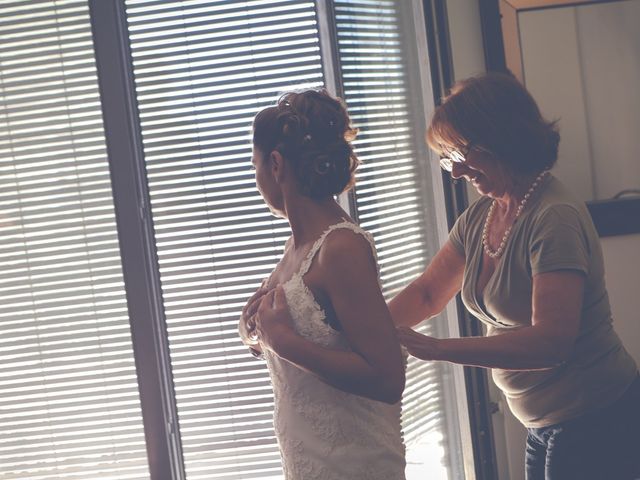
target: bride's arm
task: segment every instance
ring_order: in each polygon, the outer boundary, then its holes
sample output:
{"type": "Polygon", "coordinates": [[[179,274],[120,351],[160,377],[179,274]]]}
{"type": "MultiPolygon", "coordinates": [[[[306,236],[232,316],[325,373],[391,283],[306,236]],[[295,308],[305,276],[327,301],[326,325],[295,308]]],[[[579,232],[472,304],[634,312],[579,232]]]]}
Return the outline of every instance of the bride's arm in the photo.
{"type": "Polygon", "coordinates": [[[293,331],[284,293],[280,287],[266,296],[258,309],[258,332],[263,348],[268,348],[281,357],[318,376],[328,383],[344,391],[392,404],[400,399],[405,384],[404,362],[394,326],[388,309],[379,287],[376,268],[369,244],[364,237],[347,230],[335,231],[327,238],[315,261],[314,267],[322,281],[322,287],[328,296],[352,351],[341,351],[328,349],[302,338],[293,331]]]}

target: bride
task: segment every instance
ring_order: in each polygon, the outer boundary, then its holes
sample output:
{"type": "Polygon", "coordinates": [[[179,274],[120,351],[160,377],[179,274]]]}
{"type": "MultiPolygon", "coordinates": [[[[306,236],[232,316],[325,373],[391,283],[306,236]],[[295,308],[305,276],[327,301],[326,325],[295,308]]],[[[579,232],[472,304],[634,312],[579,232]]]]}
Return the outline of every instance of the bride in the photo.
{"type": "Polygon", "coordinates": [[[263,286],[250,298],[243,311],[239,327],[241,338],[255,353],[263,355],[269,368],[275,398],[274,423],[286,480],[403,480],[405,463],[400,426],[400,401],[405,381],[405,362],[387,306],[380,290],[376,257],[372,236],[356,225],[335,201],[334,196],[351,187],[358,162],[350,142],[356,135],[343,103],[323,90],[306,90],[285,94],[276,105],[264,109],[254,118],[252,162],[259,191],[274,214],[288,219],[293,235],[286,243],[283,257],[263,286]]]}

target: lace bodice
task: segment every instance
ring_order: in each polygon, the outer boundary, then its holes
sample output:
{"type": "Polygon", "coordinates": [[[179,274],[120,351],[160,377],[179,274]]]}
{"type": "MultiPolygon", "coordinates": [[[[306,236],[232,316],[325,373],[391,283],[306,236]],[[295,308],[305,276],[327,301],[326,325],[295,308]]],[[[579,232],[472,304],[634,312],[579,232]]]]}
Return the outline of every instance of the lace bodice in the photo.
{"type": "MultiPolygon", "coordinates": [[[[390,405],[341,391],[327,384],[313,375],[267,351],[265,357],[269,368],[275,397],[274,424],[280,448],[286,480],[403,480],[405,462],[400,427],[400,404],[390,405]]],[[[304,282],[303,278],[327,236],[336,229],[348,229],[367,238],[375,255],[375,249],[371,235],[352,223],[346,221],[332,226],[315,242],[298,271],[283,286],[295,330],[303,337],[324,347],[337,350],[351,350],[344,334],[332,328],[326,321],[326,315],[304,282]]]]}

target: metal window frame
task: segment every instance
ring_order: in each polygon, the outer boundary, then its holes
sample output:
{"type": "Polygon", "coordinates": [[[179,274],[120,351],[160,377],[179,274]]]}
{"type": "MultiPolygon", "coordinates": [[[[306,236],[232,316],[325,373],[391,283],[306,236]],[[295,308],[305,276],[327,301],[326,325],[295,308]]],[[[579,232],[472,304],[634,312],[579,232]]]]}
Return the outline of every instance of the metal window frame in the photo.
{"type": "Polygon", "coordinates": [[[88,0],[89,4],[97,71],[119,242],[140,397],[150,475],[152,480],[182,480],[186,478],[181,446],[173,381],[170,370],[169,348],[162,299],[160,279],[145,169],[141,132],[135,90],[131,52],[127,31],[126,14],[124,0],[88,0]]]}
{"type": "MultiPolygon", "coordinates": [[[[490,398],[486,369],[464,366],[463,371],[469,421],[473,469],[469,465],[465,465],[465,474],[469,479],[484,480],[496,480],[498,473],[492,419],[492,404],[490,398]]],[[[438,105],[448,90],[454,83],[454,75],[447,15],[446,0],[422,0],[427,31],[427,45],[431,66],[431,75],[435,105],[438,105]]],[[[442,172],[442,183],[448,228],[452,227],[456,218],[468,207],[468,200],[464,183],[453,180],[447,172],[442,172]]],[[[455,307],[457,312],[459,336],[482,336],[482,331],[479,321],[471,316],[463,305],[460,295],[456,295],[455,307]]]]}
{"type": "MultiPolygon", "coordinates": [[[[338,40],[335,22],[335,9],[333,0],[315,0],[316,12],[316,19],[318,27],[324,82],[328,92],[343,99],[344,95],[344,90],[342,80],[340,73],[341,68],[340,59],[338,52],[338,40]]],[[[351,217],[355,222],[359,223],[357,204],[356,189],[352,188],[347,192],[343,193],[338,196],[338,202],[341,206],[351,217]]]]}

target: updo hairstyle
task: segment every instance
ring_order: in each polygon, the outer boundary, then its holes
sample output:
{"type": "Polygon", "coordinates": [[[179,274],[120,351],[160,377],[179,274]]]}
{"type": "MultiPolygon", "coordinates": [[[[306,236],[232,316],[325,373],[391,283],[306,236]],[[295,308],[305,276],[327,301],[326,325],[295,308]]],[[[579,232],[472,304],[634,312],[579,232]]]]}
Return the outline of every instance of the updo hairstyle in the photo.
{"type": "Polygon", "coordinates": [[[555,122],[548,122],[543,118],[535,101],[521,83],[512,75],[500,73],[490,73],[460,81],[453,86],[450,93],[436,109],[427,132],[427,141],[430,147],[441,154],[447,154],[442,150],[451,149],[463,150],[469,147],[487,152],[494,157],[515,174],[525,174],[538,173],[552,167],[557,160],[558,146],[560,138],[555,122]]]}
{"type": "Polygon", "coordinates": [[[345,106],[341,100],[331,96],[325,89],[310,89],[282,95],[275,106],[268,107],[260,111],[256,116],[253,123],[253,143],[263,154],[268,155],[274,150],[278,151],[293,168],[301,193],[316,200],[320,200],[342,193],[354,185],[354,173],[360,162],[356,156],[350,143],[356,136],[357,130],[350,125],[350,120],[345,106]]]}

